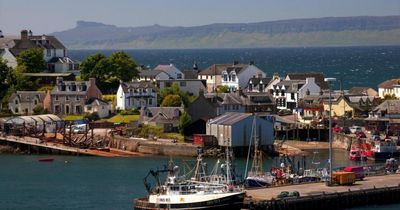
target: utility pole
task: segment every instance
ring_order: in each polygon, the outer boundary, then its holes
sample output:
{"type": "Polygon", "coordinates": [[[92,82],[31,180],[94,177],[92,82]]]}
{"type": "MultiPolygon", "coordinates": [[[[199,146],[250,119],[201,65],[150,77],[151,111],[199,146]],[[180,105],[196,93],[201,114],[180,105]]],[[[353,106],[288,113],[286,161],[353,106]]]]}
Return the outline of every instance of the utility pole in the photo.
{"type": "Polygon", "coordinates": [[[329,180],[327,180],[326,184],[327,186],[331,186],[332,184],[332,161],[333,163],[332,156],[332,117],[331,115],[332,111],[332,101],[331,96],[332,96],[331,92],[332,92],[331,88],[331,84],[336,81],[336,78],[324,78],[325,82],[328,82],[329,88],[329,180]]]}

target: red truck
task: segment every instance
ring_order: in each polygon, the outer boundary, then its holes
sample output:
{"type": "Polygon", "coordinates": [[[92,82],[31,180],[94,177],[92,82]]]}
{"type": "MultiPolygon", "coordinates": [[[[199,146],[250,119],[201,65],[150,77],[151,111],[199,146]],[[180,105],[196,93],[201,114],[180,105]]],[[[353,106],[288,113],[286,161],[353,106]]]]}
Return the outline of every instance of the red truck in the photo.
{"type": "Polygon", "coordinates": [[[364,169],[362,166],[349,166],[351,167],[346,167],[344,168],[344,172],[351,172],[355,173],[357,181],[358,180],[363,180],[365,178],[365,174],[364,169]]]}

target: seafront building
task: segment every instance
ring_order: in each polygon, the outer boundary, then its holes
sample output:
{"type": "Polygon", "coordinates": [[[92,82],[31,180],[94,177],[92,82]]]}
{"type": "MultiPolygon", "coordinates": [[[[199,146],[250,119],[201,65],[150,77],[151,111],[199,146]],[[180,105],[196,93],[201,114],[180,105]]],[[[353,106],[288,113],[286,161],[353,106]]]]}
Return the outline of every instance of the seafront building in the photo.
{"type": "Polygon", "coordinates": [[[379,97],[383,98],[388,95],[391,96],[395,96],[396,98],[400,98],[400,78],[395,78],[397,79],[393,79],[387,80],[383,82],[378,85],[378,93],[379,97]]]}
{"type": "Polygon", "coordinates": [[[157,94],[158,88],[150,81],[134,81],[132,82],[121,82],[118,89],[116,96],[117,103],[116,108],[118,110],[122,110],[139,109],[142,107],[157,107],[157,94]]]}
{"type": "Polygon", "coordinates": [[[75,61],[68,57],[67,53],[67,49],[56,37],[47,35],[33,35],[32,30],[22,30],[19,38],[15,37],[0,37],[0,57],[7,61],[7,65],[13,68],[17,67],[17,56],[21,53],[26,50],[35,48],[39,48],[43,49],[44,60],[47,62],[47,72],[69,72],[78,73],[79,67],[79,62],[75,61]]]}
{"type": "Polygon", "coordinates": [[[229,91],[233,92],[246,88],[249,80],[255,76],[258,77],[265,77],[266,75],[262,70],[255,66],[254,61],[249,64],[241,64],[235,61],[233,64],[214,64],[199,72],[198,75],[198,79],[207,80],[207,92],[212,93],[217,91],[218,87],[223,86],[228,87],[229,91]]]}

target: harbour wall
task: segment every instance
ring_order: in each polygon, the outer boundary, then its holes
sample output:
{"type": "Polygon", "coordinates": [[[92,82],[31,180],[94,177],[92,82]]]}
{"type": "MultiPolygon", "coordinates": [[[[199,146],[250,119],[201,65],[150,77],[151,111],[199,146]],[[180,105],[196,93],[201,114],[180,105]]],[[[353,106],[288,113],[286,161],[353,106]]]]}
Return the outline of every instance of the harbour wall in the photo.
{"type": "Polygon", "coordinates": [[[357,138],[353,136],[348,135],[341,133],[332,133],[333,145],[336,148],[340,148],[344,149],[348,151],[350,151],[352,143],[355,142],[356,142],[357,138]]]}
{"type": "Polygon", "coordinates": [[[311,196],[281,199],[275,199],[264,201],[251,201],[245,202],[244,209],[254,209],[277,210],[302,210],[323,209],[327,210],[351,208],[359,206],[372,205],[384,205],[396,203],[400,202],[400,186],[392,186],[394,187],[374,188],[355,191],[341,192],[329,194],[322,194],[311,196]]]}
{"type": "Polygon", "coordinates": [[[169,155],[180,156],[197,156],[197,150],[198,146],[190,144],[183,143],[179,143],[159,142],[151,140],[136,138],[126,138],[118,136],[114,136],[110,141],[109,146],[112,148],[134,152],[144,153],[145,154],[160,155],[171,156],[169,155]]]}

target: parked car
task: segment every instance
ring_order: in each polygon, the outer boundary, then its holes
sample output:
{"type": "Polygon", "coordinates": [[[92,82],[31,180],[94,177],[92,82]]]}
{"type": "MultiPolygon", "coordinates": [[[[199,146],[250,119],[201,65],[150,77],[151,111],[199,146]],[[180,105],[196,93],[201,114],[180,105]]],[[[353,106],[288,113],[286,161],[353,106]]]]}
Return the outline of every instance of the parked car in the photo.
{"type": "Polygon", "coordinates": [[[354,126],[350,127],[350,129],[351,133],[355,134],[362,131],[362,127],[358,126],[354,126]]]}
{"type": "Polygon", "coordinates": [[[365,178],[365,174],[364,169],[362,166],[352,166],[350,167],[345,167],[344,170],[346,172],[351,172],[355,173],[355,178],[358,180],[363,180],[365,178]]]}
{"type": "Polygon", "coordinates": [[[356,133],[356,137],[361,138],[367,138],[366,134],[363,132],[361,131],[356,133]]]}
{"type": "Polygon", "coordinates": [[[351,132],[349,128],[347,127],[343,127],[341,131],[342,133],[346,134],[350,134],[351,132]]]}

